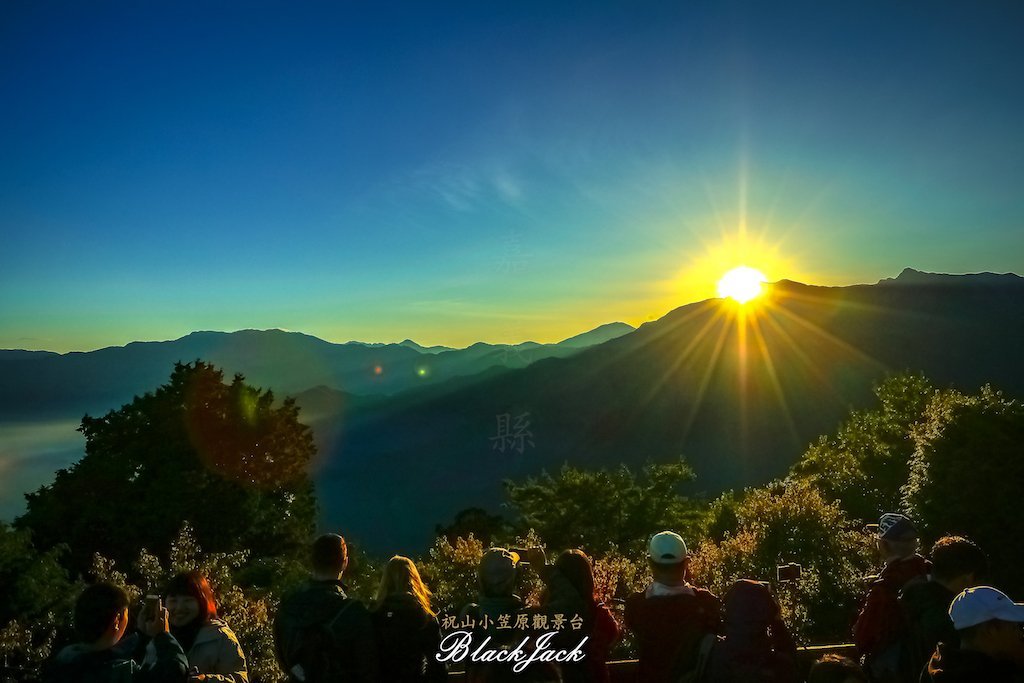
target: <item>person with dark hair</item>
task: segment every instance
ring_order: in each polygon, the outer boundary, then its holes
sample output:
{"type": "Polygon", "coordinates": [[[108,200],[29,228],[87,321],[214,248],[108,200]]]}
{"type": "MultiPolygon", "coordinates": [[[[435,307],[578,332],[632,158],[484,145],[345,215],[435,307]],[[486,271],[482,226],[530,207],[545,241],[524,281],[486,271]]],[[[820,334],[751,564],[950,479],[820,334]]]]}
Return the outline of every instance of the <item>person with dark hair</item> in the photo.
{"type": "Polygon", "coordinates": [[[853,637],[858,655],[862,656],[866,673],[877,683],[903,682],[919,673],[914,668],[914,659],[909,636],[910,626],[899,600],[900,593],[915,583],[925,583],[931,564],[918,553],[918,532],[912,521],[902,514],[887,513],[882,515],[878,524],[870,527],[874,531],[876,548],[885,564],[878,576],[870,577],[867,596],[854,626],[853,637]]]}
{"type": "MultiPolygon", "coordinates": [[[[162,594],[169,617],[171,634],[178,640],[186,654],[191,675],[194,680],[217,681],[228,683],[248,683],[249,677],[244,653],[236,636],[225,621],[219,617],[213,591],[207,579],[198,570],[176,574],[165,587],[162,594]]],[[[151,644],[147,646],[145,662],[153,661],[156,654],[151,644]]]]}
{"type": "Polygon", "coordinates": [[[694,671],[702,658],[700,653],[711,646],[719,629],[721,605],[719,599],[707,590],[695,587],[688,582],[689,555],[684,541],[677,533],[664,531],[653,536],[649,541],[648,558],[654,581],[643,591],[633,594],[626,600],[624,617],[626,626],[635,634],[639,652],[639,679],[647,683],[674,682],[694,671]]]}
{"type": "Polygon", "coordinates": [[[735,582],[724,595],[723,634],[717,639],[710,654],[706,680],[712,683],[795,683],[797,679],[796,666],[797,647],[782,619],[781,608],[767,584],[759,581],[742,579],[735,582]]]}
{"type": "Polygon", "coordinates": [[[564,662],[560,665],[563,682],[587,682],[606,683],[610,680],[607,664],[611,648],[620,636],[620,629],[609,609],[596,599],[592,560],[580,549],[569,549],[560,553],[553,564],[548,565],[543,549],[533,548],[528,551],[527,557],[529,564],[546,584],[541,603],[541,610],[550,621],[560,614],[567,620],[578,616],[581,620],[580,627],[559,632],[552,642],[555,648],[571,651],[586,637],[584,660],[577,662],[564,662]]]}
{"type": "Polygon", "coordinates": [[[64,648],[43,669],[43,683],[185,683],[187,675],[187,662],[181,646],[169,632],[168,611],[162,608],[147,621],[140,615],[139,628],[152,639],[155,653],[154,661],[148,665],[141,666],[132,660],[130,654],[135,645],[135,637],[123,638],[128,628],[129,614],[129,600],[123,589],[108,583],[99,583],[86,588],[76,601],[74,613],[74,632],[79,642],[64,648]]]}
{"type": "Polygon", "coordinates": [[[431,593],[424,583],[414,562],[406,557],[394,555],[384,567],[381,580],[371,612],[374,625],[378,650],[380,680],[404,683],[427,681],[439,682],[447,679],[447,667],[436,659],[441,637],[439,623],[430,601],[431,593]]]}
{"type": "Polygon", "coordinates": [[[930,551],[931,572],[926,582],[913,583],[905,588],[900,595],[900,601],[909,622],[912,647],[911,653],[913,670],[917,675],[923,669],[939,642],[955,647],[959,641],[948,612],[953,599],[965,589],[978,585],[988,570],[988,561],[985,555],[977,545],[965,538],[957,536],[946,536],[937,540],[930,551]]]}
{"type": "Polygon", "coordinates": [[[858,664],[849,658],[833,654],[827,654],[812,665],[806,683],[869,683],[866,675],[858,664]]]}
{"type": "Polygon", "coordinates": [[[992,587],[981,586],[966,589],[957,595],[949,609],[949,615],[959,638],[959,645],[939,644],[920,677],[920,683],[1022,683],[1024,676],[1024,604],[1013,603],[1007,595],[992,587]]]}
{"type": "Polygon", "coordinates": [[[274,622],[275,653],[280,666],[292,682],[349,681],[372,683],[378,680],[378,659],[371,616],[363,603],[347,595],[342,578],[348,564],[347,544],[339,534],[326,534],[317,538],[310,547],[311,577],[307,584],[283,599],[274,622]]]}

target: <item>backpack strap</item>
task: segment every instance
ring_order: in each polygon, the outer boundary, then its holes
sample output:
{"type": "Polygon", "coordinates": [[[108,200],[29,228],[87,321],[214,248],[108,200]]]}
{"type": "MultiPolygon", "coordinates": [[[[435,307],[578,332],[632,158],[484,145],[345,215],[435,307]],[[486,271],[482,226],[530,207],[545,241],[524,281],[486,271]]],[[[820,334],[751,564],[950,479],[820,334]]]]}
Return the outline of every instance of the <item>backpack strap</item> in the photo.
{"type": "Polygon", "coordinates": [[[332,629],[336,622],[349,607],[351,607],[355,600],[350,598],[345,598],[345,603],[337,613],[330,621],[325,624],[326,628],[332,629]]]}
{"type": "Polygon", "coordinates": [[[709,633],[704,636],[699,645],[696,665],[693,671],[693,681],[701,681],[704,679],[705,673],[710,657],[711,652],[718,639],[715,634],[709,633]]]}

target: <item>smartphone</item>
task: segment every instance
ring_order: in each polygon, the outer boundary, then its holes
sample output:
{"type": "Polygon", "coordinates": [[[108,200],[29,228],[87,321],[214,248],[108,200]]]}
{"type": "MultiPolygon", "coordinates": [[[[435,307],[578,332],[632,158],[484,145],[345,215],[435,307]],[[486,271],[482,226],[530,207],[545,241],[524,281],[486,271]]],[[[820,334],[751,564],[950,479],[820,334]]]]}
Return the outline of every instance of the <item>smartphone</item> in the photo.
{"type": "Polygon", "coordinates": [[[782,582],[798,580],[802,574],[802,565],[795,563],[789,563],[777,567],[777,581],[782,582]]]}
{"type": "Polygon", "coordinates": [[[154,595],[147,595],[145,598],[143,614],[144,614],[144,620],[148,622],[156,619],[159,614],[162,607],[162,601],[160,596],[154,595]]]}

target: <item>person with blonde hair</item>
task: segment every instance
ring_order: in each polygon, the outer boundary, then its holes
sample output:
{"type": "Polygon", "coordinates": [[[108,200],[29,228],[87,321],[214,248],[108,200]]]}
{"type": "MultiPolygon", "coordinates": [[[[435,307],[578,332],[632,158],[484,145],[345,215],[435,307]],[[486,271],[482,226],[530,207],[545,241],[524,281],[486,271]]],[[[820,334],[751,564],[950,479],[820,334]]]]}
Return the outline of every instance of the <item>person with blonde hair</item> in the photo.
{"type": "Polygon", "coordinates": [[[381,580],[371,611],[376,637],[381,680],[399,683],[418,681],[444,681],[447,677],[447,667],[436,660],[436,655],[441,637],[440,626],[431,604],[431,593],[422,580],[414,562],[406,557],[395,555],[383,568],[381,580]]]}

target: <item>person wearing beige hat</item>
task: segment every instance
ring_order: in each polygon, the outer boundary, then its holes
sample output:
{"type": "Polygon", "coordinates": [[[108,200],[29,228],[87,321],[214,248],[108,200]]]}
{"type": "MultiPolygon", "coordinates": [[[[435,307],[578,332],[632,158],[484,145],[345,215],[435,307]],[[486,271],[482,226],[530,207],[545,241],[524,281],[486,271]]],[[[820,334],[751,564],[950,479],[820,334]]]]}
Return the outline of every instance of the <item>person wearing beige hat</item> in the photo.
{"type": "Polygon", "coordinates": [[[691,585],[688,580],[689,556],[685,541],[673,531],[663,531],[652,536],[648,545],[648,561],[653,580],[644,591],[633,594],[626,600],[624,617],[626,625],[635,635],[639,652],[639,679],[648,683],[676,681],[696,665],[696,653],[707,635],[717,633],[720,625],[721,604],[718,598],[708,591],[691,585]]]}
{"type": "MultiPolygon", "coordinates": [[[[460,611],[459,620],[471,619],[474,648],[484,643],[493,650],[512,652],[531,633],[516,626],[520,615],[531,617],[537,610],[529,608],[515,592],[524,558],[514,551],[497,546],[484,551],[477,569],[479,590],[477,601],[467,605],[460,611]]],[[[469,660],[466,664],[466,679],[471,683],[499,680],[517,680],[526,683],[556,683],[562,681],[557,663],[534,662],[521,673],[512,672],[515,661],[503,658],[486,661],[469,660]]],[[[534,644],[528,640],[524,647],[528,651],[534,644]]]]}

